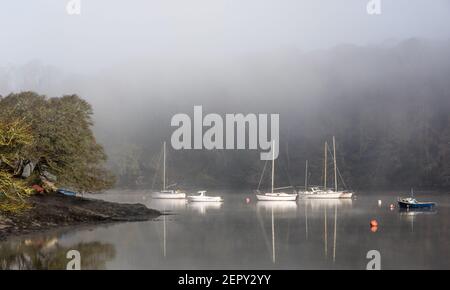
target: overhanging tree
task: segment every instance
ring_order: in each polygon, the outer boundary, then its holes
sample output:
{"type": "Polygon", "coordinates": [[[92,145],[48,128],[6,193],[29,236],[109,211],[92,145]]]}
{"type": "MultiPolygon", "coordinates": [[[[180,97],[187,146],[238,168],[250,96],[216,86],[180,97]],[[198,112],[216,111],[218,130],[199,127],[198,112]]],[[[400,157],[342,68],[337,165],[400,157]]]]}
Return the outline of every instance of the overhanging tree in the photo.
{"type": "MultiPolygon", "coordinates": [[[[97,143],[92,130],[93,123],[92,118],[93,112],[90,104],[76,95],[68,95],[58,98],[48,98],[30,91],[17,94],[11,94],[4,98],[0,99],[0,121],[13,120],[21,120],[28,125],[34,142],[22,150],[16,157],[16,166],[25,162],[33,164],[33,173],[28,179],[34,179],[44,176],[57,176],[57,185],[68,187],[82,191],[100,191],[111,187],[114,182],[114,176],[104,167],[107,158],[101,145],[97,143]]],[[[16,173],[19,168],[15,168],[16,173]]]]}

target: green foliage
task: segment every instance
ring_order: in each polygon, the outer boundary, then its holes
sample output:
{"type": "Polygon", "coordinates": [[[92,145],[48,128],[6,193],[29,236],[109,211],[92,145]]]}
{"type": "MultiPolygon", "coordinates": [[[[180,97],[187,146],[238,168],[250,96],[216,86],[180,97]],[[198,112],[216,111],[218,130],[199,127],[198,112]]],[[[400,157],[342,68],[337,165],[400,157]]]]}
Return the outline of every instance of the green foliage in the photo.
{"type": "Polygon", "coordinates": [[[5,212],[15,212],[28,207],[25,201],[26,197],[31,194],[31,190],[24,181],[13,177],[16,165],[15,164],[20,160],[22,155],[33,142],[33,138],[29,126],[22,121],[4,122],[0,121],[0,211],[5,212]]]}
{"type": "MultiPolygon", "coordinates": [[[[29,125],[26,125],[25,122],[16,120],[12,122],[0,122],[0,153],[3,158],[11,157],[10,156],[20,152],[25,146],[30,145],[33,141],[29,125]]],[[[2,159],[4,162],[6,159],[2,159]]]]}
{"type": "MultiPolygon", "coordinates": [[[[30,126],[26,127],[31,134],[34,142],[30,145],[30,139],[24,140],[27,146],[20,146],[10,143],[8,147],[10,151],[4,161],[10,164],[24,160],[31,161],[36,165],[35,170],[39,175],[48,172],[58,177],[57,184],[82,191],[99,191],[111,187],[114,182],[114,178],[104,167],[106,156],[102,147],[96,141],[92,131],[92,108],[90,104],[75,95],[69,95],[58,98],[48,98],[32,92],[26,92],[17,94],[11,94],[4,98],[0,99],[0,121],[11,120],[20,120],[30,126]]],[[[3,138],[7,144],[8,139],[3,138]]]]}
{"type": "Polygon", "coordinates": [[[0,196],[0,212],[15,212],[22,209],[26,208],[27,206],[25,198],[31,195],[32,191],[23,180],[19,180],[13,177],[12,174],[6,172],[0,171],[0,192],[3,196],[0,196]]]}

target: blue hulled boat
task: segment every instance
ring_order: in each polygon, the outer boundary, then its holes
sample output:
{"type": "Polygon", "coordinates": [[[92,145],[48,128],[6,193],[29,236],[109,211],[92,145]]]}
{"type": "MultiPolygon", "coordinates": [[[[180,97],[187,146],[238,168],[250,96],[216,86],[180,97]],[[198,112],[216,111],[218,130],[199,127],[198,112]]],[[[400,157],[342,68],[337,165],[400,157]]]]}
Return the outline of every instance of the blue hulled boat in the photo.
{"type": "Polygon", "coordinates": [[[436,206],[436,203],[432,202],[418,202],[416,199],[412,198],[403,198],[398,200],[398,204],[400,208],[409,209],[427,209],[432,208],[436,206]]]}
{"type": "Polygon", "coordinates": [[[56,191],[60,194],[62,194],[68,196],[77,196],[77,192],[72,191],[65,189],[59,189],[56,191]]]}

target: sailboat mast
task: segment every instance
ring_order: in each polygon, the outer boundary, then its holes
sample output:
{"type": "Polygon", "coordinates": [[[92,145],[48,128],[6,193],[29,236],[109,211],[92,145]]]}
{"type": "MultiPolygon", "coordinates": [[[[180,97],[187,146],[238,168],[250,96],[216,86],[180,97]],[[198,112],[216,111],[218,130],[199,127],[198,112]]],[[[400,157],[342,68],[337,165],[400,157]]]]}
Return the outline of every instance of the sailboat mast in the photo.
{"type": "Polygon", "coordinates": [[[336,151],[336,147],[335,136],[333,136],[333,151],[334,157],[333,155],[334,163],[334,169],[335,185],[335,192],[339,191],[338,190],[338,186],[337,173],[337,168],[336,151]]]}
{"type": "Polygon", "coordinates": [[[274,193],[274,178],[275,162],[275,142],[273,139],[272,144],[272,180],[271,189],[271,193],[274,193]]]}
{"type": "Polygon", "coordinates": [[[309,190],[308,189],[308,160],[306,160],[306,164],[305,175],[305,191],[309,190]]]}
{"type": "Polygon", "coordinates": [[[163,215],[163,252],[165,258],[166,256],[166,215],[163,215]]]}
{"type": "Polygon", "coordinates": [[[274,264],[276,262],[275,245],[275,230],[274,219],[274,215],[273,206],[272,209],[271,215],[272,227],[272,260],[274,264]]]}
{"type": "Polygon", "coordinates": [[[324,157],[325,155],[324,160],[324,190],[328,189],[327,188],[327,158],[328,150],[327,152],[328,146],[328,142],[325,142],[324,157]]]}
{"type": "Polygon", "coordinates": [[[334,233],[333,250],[333,262],[335,262],[336,258],[336,249],[337,233],[337,204],[335,204],[335,209],[334,226],[334,233]]]}
{"type": "Polygon", "coordinates": [[[163,166],[163,191],[167,190],[166,189],[166,142],[164,142],[163,147],[163,153],[164,157],[163,166]]]}
{"type": "Polygon", "coordinates": [[[327,226],[327,209],[325,206],[324,213],[324,252],[326,257],[328,257],[328,247],[327,226]]]}

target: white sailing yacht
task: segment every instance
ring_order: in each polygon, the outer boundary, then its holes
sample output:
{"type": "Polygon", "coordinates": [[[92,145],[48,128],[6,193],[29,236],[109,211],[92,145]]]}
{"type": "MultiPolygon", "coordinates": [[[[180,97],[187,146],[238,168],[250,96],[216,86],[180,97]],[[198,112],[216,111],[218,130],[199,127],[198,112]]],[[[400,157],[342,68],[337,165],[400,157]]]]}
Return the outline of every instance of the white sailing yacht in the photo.
{"type": "Polygon", "coordinates": [[[328,147],[328,142],[325,143],[325,151],[324,174],[324,188],[322,189],[316,187],[312,187],[310,192],[304,192],[304,197],[312,199],[347,199],[352,198],[353,194],[352,192],[344,191],[339,191],[338,188],[337,167],[336,152],[336,145],[335,138],[333,135],[333,145],[334,177],[335,181],[334,183],[335,189],[331,190],[327,188],[327,171],[328,163],[327,165],[328,147]]]}
{"type": "MultiPolygon", "coordinates": [[[[260,201],[295,201],[297,198],[297,193],[290,194],[282,192],[274,192],[274,183],[275,163],[275,153],[273,149],[272,164],[272,176],[271,191],[270,193],[258,194],[256,195],[259,202],[260,201]]],[[[272,148],[275,148],[275,141],[272,141],[272,148]]]]}
{"type": "Polygon", "coordinates": [[[166,142],[164,142],[163,147],[163,187],[161,191],[153,193],[152,198],[157,199],[185,199],[187,194],[183,192],[179,192],[178,190],[168,190],[166,187],[166,142]]]}

